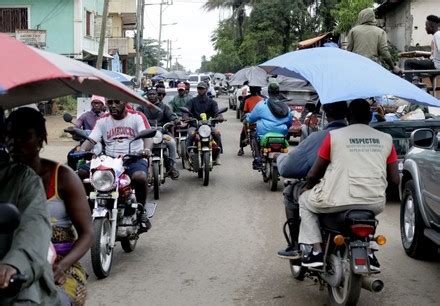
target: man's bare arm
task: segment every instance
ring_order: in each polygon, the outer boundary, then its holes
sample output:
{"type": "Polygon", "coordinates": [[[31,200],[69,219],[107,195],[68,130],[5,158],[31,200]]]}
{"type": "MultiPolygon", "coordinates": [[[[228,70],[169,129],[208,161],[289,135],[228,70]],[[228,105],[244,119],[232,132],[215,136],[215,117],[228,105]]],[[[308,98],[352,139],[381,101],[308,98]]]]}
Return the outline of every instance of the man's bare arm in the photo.
{"type": "Polygon", "coordinates": [[[85,140],[81,146],[81,151],[87,151],[85,152],[91,151],[93,147],[96,143],[94,143],[89,140],[85,140]]]}
{"type": "Polygon", "coordinates": [[[306,184],[307,189],[311,189],[312,188],[317,184],[318,184],[320,180],[324,175],[328,166],[331,162],[320,157],[318,157],[311,169],[307,175],[307,186],[306,184]]]}

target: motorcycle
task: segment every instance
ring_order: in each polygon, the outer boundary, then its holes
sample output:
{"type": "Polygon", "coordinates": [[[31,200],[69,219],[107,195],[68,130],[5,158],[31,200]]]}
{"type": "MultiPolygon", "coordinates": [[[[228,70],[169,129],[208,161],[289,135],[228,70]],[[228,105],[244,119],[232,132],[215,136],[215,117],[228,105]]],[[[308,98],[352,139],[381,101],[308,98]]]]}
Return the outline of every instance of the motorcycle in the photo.
{"type": "Polygon", "coordinates": [[[216,124],[214,123],[225,121],[224,119],[216,119],[217,116],[227,111],[228,108],[223,108],[212,118],[208,119],[205,113],[200,114],[201,120],[195,119],[192,113],[186,107],[181,107],[180,110],[184,113],[190,116],[186,121],[195,123],[196,127],[194,138],[194,144],[191,146],[186,148],[186,155],[182,158],[187,158],[188,170],[190,171],[197,172],[199,178],[203,178],[203,185],[208,187],[209,183],[210,170],[211,172],[213,168],[213,160],[217,159],[220,153],[220,148],[217,143],[213,140],[212,133],[212,127],[216,124]]]}
{"type": "MultiPolygon", "coordinates": [[[[378,222],[373,212],[368,210],[357,210],[353,209],[329,214],[319,214],[320,227],[323,239],[324,261],[324,266],[320,268],[305,267],[301,265],[301,259],[289,260],[289,264],[292,275],[297,281],[302,281],[307,277],[317,281],[322,289],[327,286],[331,305],[354,305],[358,302],[362,288],[372,292],[381,292],[384,287],[383,281],[374,276],[381,272],[371,268],[368,254],[371,242],[375,241],[379,245],[386,244],[386,238],[381,235],[375,235],[378,222]]],[[[299,225],[300,221],[298,199],[301,191],[306,181],[292,180],[286,180],[285,184],[293,188],[292,197],[295,208],[293,218],[288,220],[284,227],[284,234],[288,243],[296,249],[300,249],[303,254],[311,252],[310,248],[298,244],[299,225]],[[289,222],[293,223],[294,231],[288,235],[286,228],[289,222]]]]}
{"type": "Polygon", "coordinates": [[[165,183],[166,175],[165,165],[170,162],[168,161],[169,154],[168,149],[164,141],[164,137],[171,137],[167,135],[166,136],[167,128],[173,126],[173,123],[167,123],[162,127],[156,127],[156,133],[153,139],[153,146],[151,160],[151,169],[149,181],[153,184],[154,198],[155,200],[159,199],[160,195],[160,185],[165,183]]]}
{"type": "Polygon", "coordinates": [[[179,124],[174,130],[174,135],[176,142],[176,149],[178,156],[181,160],[183,170],[184,169],[186,169],[186,165],[184,155],[185,157],[185,145],[187,137],[188,131],[188,127],[184,124],[179,124]]]}
{"type": "Polygon", "coordinates": [[[258,145],[257,140],[258,142],[256,131],[256,124],[251,124],[247,122],[246,122],[245,126],[246,134],[245,144],[250,146],[253,158],[256,158],[258,150],[258,145]]]}
{"type": "Polygon", "coordinates": [[[284,135],[277,133],[266,133],[260,142],[261,148],[260,147],[261,166],[257,168],[262,174],[264,182],[269,182],[269,186],[271,191],[276,191],[278,188],[279,174],[276,161],[277,156],[282,153],[287,153],[289,144],[284,135]]]}
{"type": "MultiPolygon", "coordinates": [[[[139,237],[138,232],[140,227],[139,222],[140,216],[144,210],[144,206],[136,201],[135,191],[132,187],[130,177],[124,173],[124,168],[123,164],[124,160],[145,158],[146,156],[136,153],[131,153],[131,143],[136,140],[143,138],[151,138],[155,136],[156,130],[152,129],[148,129],[141,132],[130,142],[129,149],[129,153],[122,157],[113,158],[97,152],[95,154],[91,161],[90,168],[90,178],[85,180],[85,183],[90,183],[94,190],[89,194],[89,198],[93,203],[93,210],[92,214],[95,236],[91,249],[91,260],[93,271],[98,279],[106,278],[110,274],[113,258],[113,251],[117,241],[121,241],[121,246],[125,252],[129,253],[134,251],[139,237]]],[[[149,218],[153,217],[156,207],[156,203],[149,203],[145,208],[149,218]]],[[[84,139],[90,140],[82,129],[73,128],[70,132],[84,139]]]]}
{"type": "MultiPolygon", "coordinates": [[[[12,244],[12,236],[14,232],[18,227],[20,223],[21,217],[20,213],[18,209],[15,205],[8,203],[0,203],[0,235],[10,236],[11,238],[9,244],[12,244]]],[[[0,296],[8,298],[12,298],[18,295],[24,285],[28,279],[27,275],[21,273],[17,273],[10,278],[8,287],[0,290],[0,296]]]]}

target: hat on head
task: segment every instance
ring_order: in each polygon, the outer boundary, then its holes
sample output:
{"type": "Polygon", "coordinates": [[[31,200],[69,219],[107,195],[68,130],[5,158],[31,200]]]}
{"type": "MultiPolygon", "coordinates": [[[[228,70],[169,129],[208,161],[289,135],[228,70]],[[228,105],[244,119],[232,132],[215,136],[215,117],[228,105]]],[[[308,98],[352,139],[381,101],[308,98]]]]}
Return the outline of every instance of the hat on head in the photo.
{"type": "Polygon", "coordinates": [[[91,100],[91,102],[102,102],[100,103],[105,104],[106,99],[104,97],[96,95],[92,95],[91,100]]]}
{"type": "Polygon", "coordinates": [[[207,84],[206,83],[202,81],[203,82],[199,82],[197,86],[197,88],[202,88],[207,89],[207,84]]]}
{"type": "Polygon", "coordinates": [[[275,92],[279,91],[279,83],[277,81],[271,80],[270,79],[268,86],[268,92],[275,92]]]}
{"type": "Polygon", "coordinates": [[[177,88],[177,90],[182,90],[180,89],[185,90],[186,90],[186,87],[184,83],[178,83],[177,88]]]}

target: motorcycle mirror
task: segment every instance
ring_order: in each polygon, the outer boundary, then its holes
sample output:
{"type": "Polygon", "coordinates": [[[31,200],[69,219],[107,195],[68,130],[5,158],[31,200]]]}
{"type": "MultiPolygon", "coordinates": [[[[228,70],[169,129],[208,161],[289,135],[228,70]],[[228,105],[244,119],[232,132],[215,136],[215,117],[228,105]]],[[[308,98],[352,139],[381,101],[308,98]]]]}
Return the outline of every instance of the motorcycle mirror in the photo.
{"type": "Polygon", "coordinates": [[[64,113],[63,116],[63,120],[66,122],[71,123],[73,119],[72,115],[68,113],[64,113]]]}
{"type": "Polygon", "coordinates": [[[21,215],[18,209],[15,205],[8,203],[0,203],[0,233],[5,234],[10,234],[14,232],[18,227],[20,223],[21,215]]]}
{"type": "Polygon", "coordinates": [[[219,110],[216,114],[216,116],[225,112],[228,110],[228,107],[226,107],[219,109],[219,110]]]}
{"type": "Polygon", "coordinates": [[[147,129],[142,131],[131,141],[134,141],[143,138],[151,138],[155,136],[157,130],[153,129],[147,129]]]}

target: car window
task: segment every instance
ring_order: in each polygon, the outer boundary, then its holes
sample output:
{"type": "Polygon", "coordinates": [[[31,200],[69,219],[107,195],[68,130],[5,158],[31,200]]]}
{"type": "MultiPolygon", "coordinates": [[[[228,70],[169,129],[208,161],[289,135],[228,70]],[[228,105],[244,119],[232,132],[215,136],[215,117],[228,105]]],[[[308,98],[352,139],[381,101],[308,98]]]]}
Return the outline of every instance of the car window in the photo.
{"type": "Polygon", "coordinates": [[[190,76],[188,80],[190,82],[198,82],[198,76],[190,76]]]}

